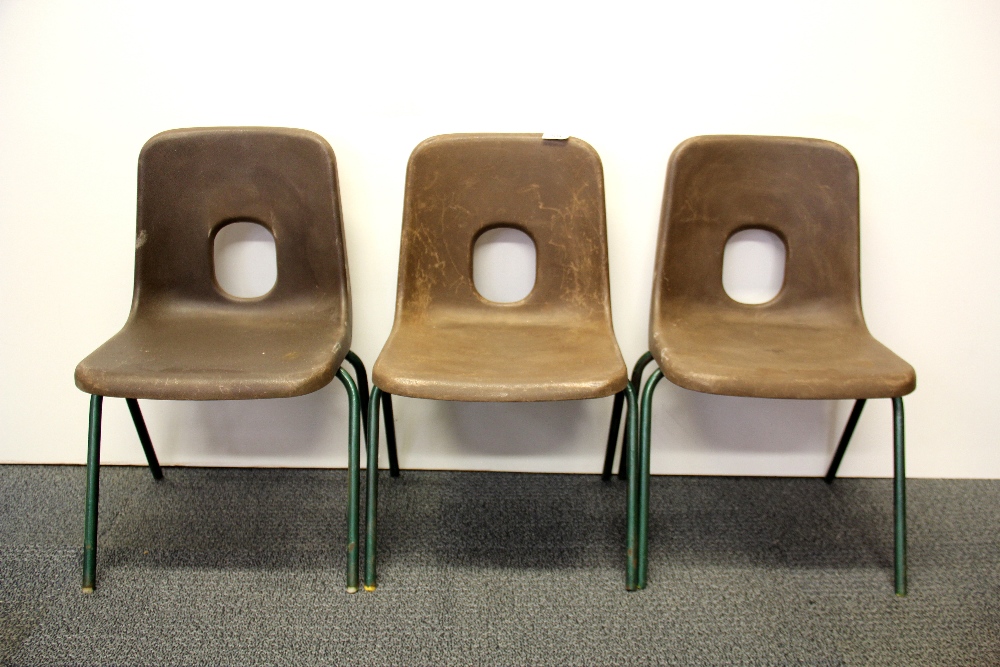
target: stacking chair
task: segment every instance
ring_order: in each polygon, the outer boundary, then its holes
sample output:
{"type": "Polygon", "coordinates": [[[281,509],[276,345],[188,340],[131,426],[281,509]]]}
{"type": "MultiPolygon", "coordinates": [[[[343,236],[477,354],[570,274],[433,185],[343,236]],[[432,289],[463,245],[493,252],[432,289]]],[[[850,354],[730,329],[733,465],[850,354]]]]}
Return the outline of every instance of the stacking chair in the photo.
{"type": "MultiPolygon", "coordinates": [[[[510,402],[586,399],[622,394],[629,400],[629,452],[635,456],[635,395],[612,328],[602,167],[596,151],[579,139],[546,140],[537,135],[472,134],[439,136],[424,141],[412,152],[407,171],[395,316],[391,332],[372,370],[368,447],[368,485],[365,589],[375,590],[379,404],[396,395],[436,400],[510,402]],[[536,283],[525,299],[511,303],[490,302],[478,293],[473,282],[472,253],[479,235],[503,225],[526,233],[536,246],[536,283]]],[[[637,485],[629,485],[627,588],[635,588],[637,485]]]]}
{"type": "MultiPolygon", "coordinates": [[[[632,380],[638,387],[644,367],[653,360],[657,365],[641,392],[639,586],[645,585],[651,400],[654,388],[663,376],[682,388],[713,394],[783,399],[852,399],[856,401],[825,480],[832,482],[867,398],[891,398],[894,412],[895,588],[897,595],[906,595],[905,493],[903,396],[915,390],[915,370],[871,336],[865,324],[860,301],[858,169],[854,159],[843,147],[826,141],[783,137],[705,136],[686,140],[674,151],[668,168],[653,288],[648,351],[634,367],[632,380]],[[727,241],[736,232],[753,228],[768,230],[782,239],[787,251],[784,282],[778,294],[768,303],[753,305],[736,302],[725,293],[722,281],[723,252],[727,241]]],[[[613,422],[604,474],[609,477],[618,425],[613,422]]]]}
{"type": "Polygon", "coordinates": [[[102,397],[125,397],[154,479],[163,478],[137,399],[182,400],[260,399],[298,396],[318,390],[338,376],[349,396],[349,448],[347,592],[357,592],[359,573],[358,553],[360,460],[359,421],[367,408],[367,381],[361,360],[349,350],[351,339],[351,301],[335,159],[332,149],[321,136],[302,130],[261,128],[211,128],[167,131],[150,139],[140,153],[134,295],[130,314],[123,329],[79,364],[74,375],[79,389],[91,394],[83,583],[83,591],[91,592],[95,586],[102,397]],[[275,240],[277,279],[269,293],[257,298],[236,298],[224,292],[214,276],[213,245],[218,230],[233,221],[253,221],[269,229],[275,240]],[[345,360],[355,367],[358,383],[340,366],[345,360]]]}

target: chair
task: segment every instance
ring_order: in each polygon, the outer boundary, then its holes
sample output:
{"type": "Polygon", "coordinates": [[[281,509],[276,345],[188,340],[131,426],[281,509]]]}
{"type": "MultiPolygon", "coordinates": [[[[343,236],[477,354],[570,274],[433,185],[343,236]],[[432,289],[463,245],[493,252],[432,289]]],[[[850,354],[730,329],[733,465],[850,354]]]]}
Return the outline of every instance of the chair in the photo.
{"type": "MultiPolygon", "coordinates": [[[[624,395],[631,407],[629,427],[630,452],[635,455],[635,396],[612,329],[602,166],[595,151],[580,139],[546,140],[537,135],[472,134],[439,136],[424,141],[412,152],[407,171],[395,316],[391,332],[373,368],[369,421],[367,529],[365,589],[375,590],[379,399],[391,406],[391,395],[440,400],[511,402],[572,400],[624,395]],[[472,252],[479,235],[498,226],[513,227],[529,235],[536,247],[536,282],[529,295],[514,303],[494,303],[481,296],[473,285],[472,252]]],[[[633,483],[629,490],[627,588],[634,588],[637,537],[634,532],[639,489],[633,483]]]]}
{"type": "MultiPolygon", "coordinates": [[[[654,278],[648,352],[637,362],[631,379],[639,385],[644,367],[654,359],[657,365],[640,394],[640,532],[638,586],[645,586],[651,398],[655,387],[663,375],[679,387],[712,394],[784,399],[852,399],[856,401],[825,480],[832,482],[867,398],[892,398],[894,415],[895,587],[897,595],[906,595],[905,481],[902,397],[915,389],[915,370],[871,336],[864,322],[860,300],[858,170],[853,157],[840,145],[815,139],[739,136],[704,136],[685,140],[673,153],[668,168],[654,278]],[[778,295],[760,306],[737,303],[724,292],[722,281],[723,249],[731,235],[748,228],[763,228],[779,236],[787,248],[785,278],[778,295]]],[[[618,424],[613,422],[604,474],[610,475],[618,424]]]]}
{"type": "Polygon", "coordinates": [[[183,400],[221,400],[290,397],[310,393],[327,385],[336,374],[349,396],[349,471],[347,592],[356,592],[359,575],[358,551],[360,463],[359,422],[367,408],[367,382],[362,362],[351,350],[351,302],[335,160],[332,149],[321,136],[302,130],[262,128],[210,128],[165,131],[149,140],[140,152],[134,295],[130,314],[123,329],[79,364],[74,375],[78,388],[91,394],[83,590],[90,593],[95,586],[102,397],[125,397],[154,479],[163,477],[136,399],[183,400]],[[251,220],[269,229],[275,240],[277,280],[267,295],[248,299],[226,295],[215,279],[212,250],[215,236],[224,225],[237,220],[251,220]],[[341,366],[345,360],[355,367],[358,385],[341,366]]]}

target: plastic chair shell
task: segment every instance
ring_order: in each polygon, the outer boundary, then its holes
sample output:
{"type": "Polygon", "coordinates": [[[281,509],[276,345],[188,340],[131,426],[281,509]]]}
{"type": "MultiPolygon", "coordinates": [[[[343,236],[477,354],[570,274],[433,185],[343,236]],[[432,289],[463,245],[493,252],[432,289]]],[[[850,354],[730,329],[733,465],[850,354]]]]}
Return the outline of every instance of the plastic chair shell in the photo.
{"type": "Polygon", "coordinates": [[[822,399],[897,397],[913,392],[916,380],[913,368],[876,340],[867,329],[862,312],[860,294],[858,169],[854,158],[840,145],[815,139],[745,136],[706,136],[689,139],[676,148],[670,160],[663,204],[650,318],[649,349],[665,376],[680,387],[714,394],[777,398],[822,399]],[[769,230],[782,239],[787,250],[784,284],[776,297],[767,303],[749,306],[727,296],[722,283],[723,254],[728,238],[749,227],[769,230]]]}
{"type": "Polygon", "coordinates": [[[373,383],[390,394],[446,400],[481,401],[544,401],[602,397],[621,391],[627,383],[627,370],[615,339],[611,319],[603,174],[599,156],[582,140],[544,140],[538,135],[459,134],[429,138],[412,151],[407,174],[394,327],[372,371],[373,383]],[[536,283],[526,298],[512,304],[487,301],[474,288],[472,268],[473,249],[480,234],[498,226],[510,226],[525,232],[536,244],[536,283]]]}
{"type": "Polygon", "coordinates": [[[172,129],[148,140],[139,157],[135,277],[132,310],[123,329],[78,365],[75,376],[77,387],[90,394],[136,398],[201,400],[290,397],[315,391],[331,381],[349,350],[351,338],[351,299],[334,153],[323,137],[303,130],[262,128],[172,129]],[[275,238],[277,281],[268,294],[251,300],[229,296],[216,282],[213,265],[213,242],[219,229],[233,221],[252,221],[265,226],[275,238]]]}

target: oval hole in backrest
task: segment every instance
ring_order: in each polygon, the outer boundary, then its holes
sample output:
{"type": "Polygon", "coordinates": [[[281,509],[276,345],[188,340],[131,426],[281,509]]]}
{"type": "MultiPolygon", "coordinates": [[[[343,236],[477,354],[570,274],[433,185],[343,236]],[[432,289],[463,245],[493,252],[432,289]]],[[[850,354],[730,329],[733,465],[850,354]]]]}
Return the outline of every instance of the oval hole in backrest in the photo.
{"type": "Polygon", "coordinates": [[[536,247],[531,238],[523,232],[512,227],[496,227],[485,232],[477,238],[473,253],[473,281],[476,290],[487,300],[502,303],[518,302],[529,295],[534,286],[536,278],[536,247]]]}
{"type": "Polygon", "coordinates": [[[263,296],[273,289],[277,276],[275,241],[270,231],[258,223],[247,221],[237,221],[225,225],[216,234],[213,251],[215,277],[220,287],[230,296],[241,298],[251,298],[263,296]]]}
{"type": "Polygon", "coordinates": [[[787,251],[784,242],[775,234],[765,229],[753,228],[740,231],[730,237],[726,244],[723,259],[723,271],[722,280],[724,289],[728,296],[738,302],[748,304],[761,304],[772,300],[780,291],[784,281],[785,263],[787,251]]]}

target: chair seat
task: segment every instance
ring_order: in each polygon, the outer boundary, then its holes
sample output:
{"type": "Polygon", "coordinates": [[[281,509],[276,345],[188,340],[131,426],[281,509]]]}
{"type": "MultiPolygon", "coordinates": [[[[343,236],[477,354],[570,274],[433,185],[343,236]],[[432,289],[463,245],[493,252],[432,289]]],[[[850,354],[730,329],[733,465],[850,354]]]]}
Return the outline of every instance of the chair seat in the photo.
{"type": "Polygon", "coordinates": [[[428,325],[405,323],[392,332],[372,370],[373,383],[390,394],[439,400],[512,402],[569,400],[605,397],[621,391],[628,384],[627,368],[611,331],[606,327],[570,325],[496,323],[478,321],[428,325]]]}
{"type": "Polygon", "coordinates": [[[782,324],[756,324],[706,317],[701,321],[667,321],[656,327],[650,341],[651,352],[666,377],[673,383],[685,388],[706,393],[736,396],[799,399],[849,399],[898,397],[912,392],[916,382],[914,369],[873,337],[864,327],[828,327],[782,324]]]}
{"type": "Polygon", "coordinates": [[[275,398],[297,396],[317,390],[330,382],[349,350],[350,336],[344,324],[325,319],[304,320],[256,314],[251,318],[213,313],[209,315],[130,320],[123,329],[78,365],[75,376],[77,386],[87,393],[118,397],[181,400],[209,400],[275,398]]]}

